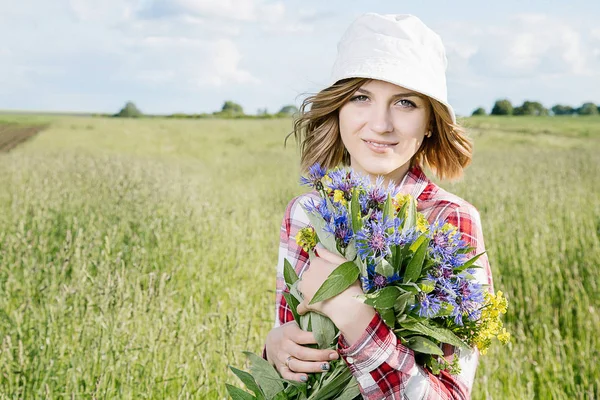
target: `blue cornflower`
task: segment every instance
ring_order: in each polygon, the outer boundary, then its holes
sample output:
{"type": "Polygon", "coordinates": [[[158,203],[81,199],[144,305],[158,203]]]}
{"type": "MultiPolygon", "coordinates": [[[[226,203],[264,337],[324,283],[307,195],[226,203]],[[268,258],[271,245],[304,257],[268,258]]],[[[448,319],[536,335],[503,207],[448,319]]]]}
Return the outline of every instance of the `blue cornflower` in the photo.
{"type": "Polygon", "coordinates": [[[433,318],[436,314],[437,315],[441,308],[441,303],[439,298],[437,298],[433,292],[431,294],[427,294],[423,292],[417,294],[417,299],[418,303],[414,306],[418,306],[417,314],[421,317],[433,318]]]}
{"type": "Polygon", "coordinates": [[[319,215],[327,222],[331,221],[333,216],[332,213],[327,206],[326,200],[315,200],[314,198],[310,198],[305,205],[307,212],[319,215]]]}
{"type": "Polygon", "coordinates": [[[369,208],[375,208],[379,206],[384,204],[387,198],[388,192],[383,186],[383,177],[379,176],[378,175],[375,185],[368,188],[367,193],[367,197],[369,208]]]}
{"type": "Polygon", "coordinates": [[[455,323],[462,326],[464,316],[471,320],[477,320],[480,316],[480,307],[484,300],[482,288],[480,284],[467,279],[457,279],[454,283],[456,296],[451,303],[452,303],[454,307],[451,314],[454,318],[455,323]]]}
{"type": "Polygon", "coordinates": [[[386,276],[376,273],[372,274],[374,275],[369,274],[369,277],[361,277],[362,287],[363,285],[363,291],[367,292],[373,290],[379,290],[388,286],[392,283],[400,280],[399,274],[394,274],[390,276],[386,276]]]}
{"type": "Polygon", "coordinates": [[[361,180],[359,176],[352,170],[347,168],[339,168],[329,172],[328,177],[332,180],[327,184],[331,190],[338,190],[343,191],[347,199],[349,199],[352,193],[353,189],[361,184],[361,180]]]}
{"type": "Polygon", "coordinates": [[[340,207],[333,215],[333,218],[325,225],[324,230],[329,233],[333,234],[336,239],[337,243],[342,247],[346,247],[348,245],[354,234],[352,230],[352,227],[349,215],[344,207],[340,207]]]}
{"type": "Polygon", "coordinates": [[[463,249],[467,247],[466,242],[462,240],[459,232],[455,229],[449,229],[442,221],[436,220],[431,226],[429,237],[431,239],[429,245],[429,253],[432,259],[439,263],[446,263],[456,267],[463,264],[466,260],[466,257],[462,254],[457,254],[458,250],[463,249]]]}
{"type": "Polygon", "coordinates": [[[357,233],[356,238],[357,251],[362,260],[369,260],[376,264],[384,257],[391,254],[391,237],[387,230],[389,228],[393,226],[393,222],[388,219],[384,221],[366,221],[362,229],[357,233]]]}
{"type": "Polygon", "coordinates": [[[403,246],[412,244],[415,240],[419,237],[420,233],[415,227],[410,228],[403,232],[400,227],[402,220],[398,218],[394,220],[394,232],[391,238],[392,243],[395,245],[403,246]]]}
{"type": "Polygon", "coordinates": [[[321,180],[328,171],[318,163],[316,163],[309,168],[308,175],[307,177],[302,176],[300,179],[300,184],[313,187],[317,190],[322,190],[323,188],[321,180]]]}

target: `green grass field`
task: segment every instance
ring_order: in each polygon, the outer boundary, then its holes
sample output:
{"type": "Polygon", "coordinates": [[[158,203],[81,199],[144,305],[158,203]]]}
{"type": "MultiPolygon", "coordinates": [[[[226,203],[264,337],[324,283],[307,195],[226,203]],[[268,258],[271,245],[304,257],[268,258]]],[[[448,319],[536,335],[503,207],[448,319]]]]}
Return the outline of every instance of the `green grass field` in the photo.
{"type": "MultiPolygon", "coordinates": [[[[226,365],[244,365],[243,349],[259,352],[272,323],[279,226],[288,200],[304,190],[298,186],[298,154],[292,140],[284,150],[282,141],[291,128],[291,120],[125,120],[65,117],[35,118],[34,123],[50,122],[50,128],[8,153],[0,154],[0,399],[76,398],[160,399],[167,398],[226,398],[225,382],[238,383],[226,365]]],[[[509,347],[495,347],[480,362],[473,399],[600,399],[600,198],[600,118],[503,118],[481,117],[464,120],[475,141],[475,159],[461,182],[440,184],[474,204],[481,212],[484,233],[497,289],[503,289],[511,301],[505,321],[514,338],[509,347]]],[[[29,117],[2,117],[5,121],[27,123],[29,117]]]]}

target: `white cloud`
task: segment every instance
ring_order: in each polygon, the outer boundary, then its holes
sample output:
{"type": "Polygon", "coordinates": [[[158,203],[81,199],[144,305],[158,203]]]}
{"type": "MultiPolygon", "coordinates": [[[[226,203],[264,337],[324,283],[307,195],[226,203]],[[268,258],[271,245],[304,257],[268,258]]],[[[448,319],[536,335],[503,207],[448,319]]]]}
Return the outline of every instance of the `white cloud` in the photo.
{"type": "Polygon", "coordinates": [[[248,21],[259,21],[275,22],[280,20],[286,11],[283,2],[269,2],[262,0],[156,0],[149,3],[139,11],[142,16],[153,18],[159,18],[182,15],[201,17],[217,18],[225,20],[248,21]]]}
{"type": "Polygon", "coordinates": [[[239,66],[242,57],[235,43],[229,39],[207,40],[182,37],[148,37],[141,40],[133,40],[127,43],[128,52],[144,54],[143,56],[132,58],[128,64],[120,73],[122,78],[130,77],[150,84],[175,86],[189,90],[193,90],[206,86],[220,86],[232,84],[255,84],[260,82],[248,71],[239,66]]]}
{"type": "Polygon", "coordinates": [[[498,78],[521,78],[525,79],[549,76],[592,76],[600,74],[600,64],[591,56],[594,52],[590,42],[585,40],[586,33],[582,32],[583,29],[575,25],[570,25],[557,18],[539,14],[523,14],[514,16],[508,23],[501,26],[494,26],[461,28],[459,24],[445,26],[446,33],[441,36],[454,38],[445,43],[450,61],[449,71],[461,75],[477,75],[498,78]]]}

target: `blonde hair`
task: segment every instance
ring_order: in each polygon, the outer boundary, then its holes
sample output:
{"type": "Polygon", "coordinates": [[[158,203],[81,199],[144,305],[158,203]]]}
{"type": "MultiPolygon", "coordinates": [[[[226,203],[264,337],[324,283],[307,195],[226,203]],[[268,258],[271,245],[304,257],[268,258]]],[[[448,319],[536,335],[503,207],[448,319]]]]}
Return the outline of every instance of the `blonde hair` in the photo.
{"type": "MultiPolygon", "coordinates": [[[[339,110],[354,94],[358,88],[371,80],[366,78],[349,78],[337,82],[333,85],[305,99],[300,107],[299,114],[294,123],[294,128],[288,137],[293,133],[300,149],[301,155],[301,169],[306,172],[311,165],[318,163],[328,169],[341,165],[350,166],[350,157],[343,143],[340,135],[338,114],[339,110]]],[[[431,137],[424,139],[422,145],[411,160],[411,167],[416,165],[429,167],[434,174],[441,179],[456,179],[462,177],[463,169],[472,161],[472,142],[467,136],[464,128],[453,122],[448,109],[440,102],[432,98],[426,97],[432,110],[430,128],[432,133],[431,137]]]]}

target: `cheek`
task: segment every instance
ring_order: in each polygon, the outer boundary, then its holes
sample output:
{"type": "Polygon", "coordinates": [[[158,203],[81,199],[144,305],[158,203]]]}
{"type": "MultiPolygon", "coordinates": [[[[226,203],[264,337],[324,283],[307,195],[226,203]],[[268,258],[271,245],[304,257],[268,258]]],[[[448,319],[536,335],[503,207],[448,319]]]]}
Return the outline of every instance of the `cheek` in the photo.
{"type": "Polygon", "coordinates": [[[360,109],[358,109],[350,104],[347,104],[341,108],[338,115],[339,127],[343,142],[349,141],[358,134],[366,122],[363,114],[360,109]]]}

